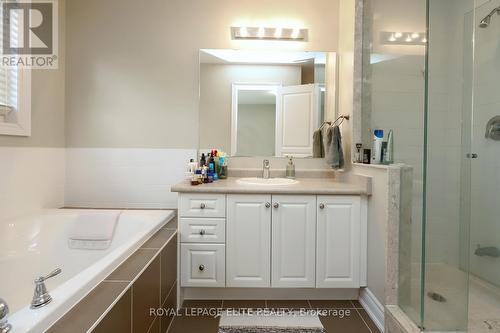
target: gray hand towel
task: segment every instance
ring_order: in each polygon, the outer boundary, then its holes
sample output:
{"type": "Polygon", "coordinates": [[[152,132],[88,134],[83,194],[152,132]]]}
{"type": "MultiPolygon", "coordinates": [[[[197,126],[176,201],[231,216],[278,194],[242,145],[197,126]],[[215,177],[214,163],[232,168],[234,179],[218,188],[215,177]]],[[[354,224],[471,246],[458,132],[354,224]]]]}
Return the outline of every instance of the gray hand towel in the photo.
{"type": "Polygon", "coordinates": [[[328,127],[324,140],[325,154],[326,163],[332,166],[333,169],[339,169],[343,168],[344,164],[344,160],[341,134],[339,126],[334,126],[332,127],[328,127]]]}
{"type": "Polygon", "coordinates": [[[324,156],[323,137],[322,133],[322,129],[321,128],[317,130],[316,130],[313,135],[313,157],[316,158],[323,158],[324,156]]]}

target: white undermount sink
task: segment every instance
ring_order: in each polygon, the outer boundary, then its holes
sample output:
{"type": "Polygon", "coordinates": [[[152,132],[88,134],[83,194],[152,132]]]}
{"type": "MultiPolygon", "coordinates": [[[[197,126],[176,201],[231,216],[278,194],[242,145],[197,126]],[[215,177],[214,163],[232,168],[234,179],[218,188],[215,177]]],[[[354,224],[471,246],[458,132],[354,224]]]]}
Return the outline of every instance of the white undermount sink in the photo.
{"type": "Polygon", "coordinates": [[[238,183],[246,185],[250,185],[271,186],[286,186],[296,184],[300,181],[298,181],[293,179],[283,178],[270,178],[266,179],[262,178],[253,177],[249,178],[241,178],[237,180],[238,183]]]}

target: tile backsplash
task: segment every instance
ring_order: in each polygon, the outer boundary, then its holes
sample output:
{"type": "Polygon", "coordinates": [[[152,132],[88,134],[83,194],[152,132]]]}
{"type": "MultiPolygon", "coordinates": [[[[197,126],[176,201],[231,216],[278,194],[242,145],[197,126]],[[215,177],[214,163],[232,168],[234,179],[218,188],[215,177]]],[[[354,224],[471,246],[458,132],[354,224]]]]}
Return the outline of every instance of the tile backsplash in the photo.
{"type": "Polygon", "coordinates": [[[170,186],[184,179],[186,166],[190,158],[196,158],[196,149],[155,149],[87,148],[67,148],[66,153],[66,185],[65,206],[74,207],[115,208],[175,208],[177,204],[177,195],[170,192],[170,186]]]}

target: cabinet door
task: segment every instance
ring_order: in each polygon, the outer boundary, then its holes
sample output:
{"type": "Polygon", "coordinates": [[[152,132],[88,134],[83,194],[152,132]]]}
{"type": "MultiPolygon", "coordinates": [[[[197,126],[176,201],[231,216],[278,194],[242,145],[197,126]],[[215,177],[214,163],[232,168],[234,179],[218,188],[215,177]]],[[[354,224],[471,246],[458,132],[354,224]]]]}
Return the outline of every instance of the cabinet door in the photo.
{"type": "Polygon", "coordinates": [[[318,237],[317,248],[317,282],[316,286],[319,288],[358,288],[360,285],[360,248],[361,244],[360,215],[360,196],[318,196],[318,213],[317,233],[318,237]]]}
{"type": "Polygon", "coordinates": [[[227,232],[226,243],[226,278],[228,287],[270,287],[270,281],[271,205],[271,195],[227,195],[227,219],[226,228],[227,232]]]}
{"type": "Polygon", "coordinates": [[[277,287],[284,288],[288,287],[292,288],[315,287],[315,253],[316,247],[315,243],[316,221],[316,196],[277,195],[273,197],[272,234],[272,287],[277,287]]]}

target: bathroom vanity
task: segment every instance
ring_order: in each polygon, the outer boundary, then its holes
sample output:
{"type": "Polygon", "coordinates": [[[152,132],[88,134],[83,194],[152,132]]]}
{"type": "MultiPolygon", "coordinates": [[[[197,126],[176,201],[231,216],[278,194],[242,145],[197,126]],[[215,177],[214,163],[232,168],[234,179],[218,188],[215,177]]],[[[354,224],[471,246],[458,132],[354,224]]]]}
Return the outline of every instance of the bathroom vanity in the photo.
{"type": "Polygon", "coordinates": [[[306,178],[284,185],[279,179],[258,184],[250,178],[229,178],[217,182],[196,186],[183,182],[173,187],[172,191],[179,192],[178,212],[179,218],[179,280],[180,288],[357,288],[366,286],[367,246],[367,197],[370,191],[366,184],[337,182],[333,179],[315,178],[306,178]]]}

